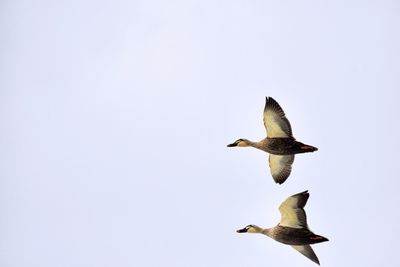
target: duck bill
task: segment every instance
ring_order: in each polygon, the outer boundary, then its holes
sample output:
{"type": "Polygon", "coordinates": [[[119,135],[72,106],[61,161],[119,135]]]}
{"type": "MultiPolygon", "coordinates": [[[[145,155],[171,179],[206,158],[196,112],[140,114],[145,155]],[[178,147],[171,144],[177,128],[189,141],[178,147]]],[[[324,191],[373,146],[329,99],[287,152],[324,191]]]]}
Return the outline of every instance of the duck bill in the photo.
{"type": "Polygon", "coordinates": [[[231,143],[233,144],[228,144],[227,147],[236,147],[237,145],[237,143],[231,143]]]}
{"type": "Polygon", "coordinates": [[[235,232],[239,233],[246,233],[247,231],[247,229],[245,228],[241,229],[240,229],[235,232]]]}

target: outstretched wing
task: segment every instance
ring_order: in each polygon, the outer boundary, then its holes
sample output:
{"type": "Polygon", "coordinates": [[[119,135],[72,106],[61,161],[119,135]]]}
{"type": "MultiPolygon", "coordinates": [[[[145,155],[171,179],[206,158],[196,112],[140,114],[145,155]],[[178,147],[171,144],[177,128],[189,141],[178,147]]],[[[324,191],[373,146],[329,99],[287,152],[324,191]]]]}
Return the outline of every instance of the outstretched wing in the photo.
{"type": "Polygon", "coordinates": [[[310,245],[306,245],[300,246],[292,245],[292,247],[302,254],[308,258],[312,261],[318,264],[318,265],[320,264],[318,258],[312,249],[310,245]]]}
{"type": "Polygon", "coordinates": [[[281,219],[279,225],[288,227],[297,228],[306,228],[308,229],[306,217],[306,214],[303,208],[304,208],[309,197],[308,190],[303,192],[299,193],[289,197],[280,205],[279,210],[281,214],[281,219]]]}
{"type": "Polygon", "coordinates": [[[290,175],[295,156],[293,155],[279,155],[269,154],[269,161],[270,171],[273,178],[275,182],[281,184],[286,181],[286,180],[289,176],[290,175]]]}
{"type": "Polygon", "coordinates": [[[271,97],[266,97],[266,102],[264,111],[264,115],[263,119],[265,127],[267,131],[267,136],[271,138],[283,138],[292,137],[292,131],[291,126],[283,110],[277,102],[271,97]]]}

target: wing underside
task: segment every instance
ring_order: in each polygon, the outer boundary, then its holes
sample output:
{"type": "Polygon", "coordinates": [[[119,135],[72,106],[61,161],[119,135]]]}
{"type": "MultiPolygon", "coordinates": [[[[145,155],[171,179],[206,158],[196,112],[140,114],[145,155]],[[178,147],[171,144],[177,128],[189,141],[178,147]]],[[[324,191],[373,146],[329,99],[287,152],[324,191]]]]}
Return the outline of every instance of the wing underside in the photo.
{"type": "Polygon", "coordinates": [[[269,161],[270,171],[273,178],[275,182],[281,184],[286,181],[290,174],[292,169],[292,165],[294,161],[295,156],[293,155],[276,155],[270,154],[269,157],[269,161]]]}
{"type": "Polygon", "coordinates": [[[280,225],[295,228],[308,228],[307,223],[306,214],[303,208],[305,206],[309,196],[309,193],[306,191],[299,193],[289,197],[280,205],[279,210],[281,214],[281,218],[280,225]]]}
{"type": "Polygon", "coordinates": [[[310,259],[312,261],[318,264],[319,265],[320,263],[318,258],[313,250],[310,245],[306,245],[300,246],[293,245],[291,246],[306,257],[310,259]]]}
{"type": "Polygon", "coordinates": [[[266,104],[264,110],[264,117],[263,119],[265,127],[267,131],[267,136],[271,138],[283,138],[292,137],[292,131],[291,126],[283,110],[277,102],[271,97],[266,97],[266,104]]]}

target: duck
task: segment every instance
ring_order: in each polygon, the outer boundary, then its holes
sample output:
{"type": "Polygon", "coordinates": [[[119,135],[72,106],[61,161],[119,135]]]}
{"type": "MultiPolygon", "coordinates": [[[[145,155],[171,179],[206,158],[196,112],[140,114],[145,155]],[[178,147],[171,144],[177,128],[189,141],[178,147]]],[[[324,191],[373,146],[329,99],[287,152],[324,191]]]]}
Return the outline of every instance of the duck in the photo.
{"type": "Polygon", "coordinates": [[[293,136],[292,129],[289,121],[280,105],[271,97],[266,97],[266,101],[263,116],[263,120],[267,133],[267,137],[258,142],[254,142],[243,138],[239,139],[232,143],[227,145],[227,147],[253,147],[263,151],[269,153],[269,163],[271,175],[276,183],[281,184],[285,182],[290,175],[295,156],[295,154],[305,153],[317,151],[319,148],[297,141],[293,136]]]}
{"type": "Polygon", "coordinates": [[[274,228],[262,228],[256,225],[248,225],[242,229],[235,231],[238,233],[258,233],[263,234],[281,243],[292,246],[296,250],[312,261],[320,265],[319,260],[310,245],[313,244],[329,241],[328,238],[315,234],[309,230],[307,223],[306,214],[304,208],[309,197],[308,189],[305,191],[291,196],[281,203],[279,209],[281,216],[280,222],[274,228]]]}

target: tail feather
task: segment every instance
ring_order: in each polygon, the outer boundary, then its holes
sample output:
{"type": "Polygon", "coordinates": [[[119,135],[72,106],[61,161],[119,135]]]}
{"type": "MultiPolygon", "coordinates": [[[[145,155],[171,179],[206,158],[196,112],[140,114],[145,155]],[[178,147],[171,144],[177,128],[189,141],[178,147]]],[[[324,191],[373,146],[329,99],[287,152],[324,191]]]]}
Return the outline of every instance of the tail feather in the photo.
{"type": "Polygon", "coordinates": [[[319,150],[317,149],[319,148],[309,145],[298,142],[299,148],[301,152],[301,153],[312,152],[319,150]]]}
{"type": "Polygon", "coordinates": [[[325,237],[318,235],[314,235],[310,237],[310,240],[314,241],[312,242],[315,243],[319,243],[329,241],[329,239],[325,237]]]}

